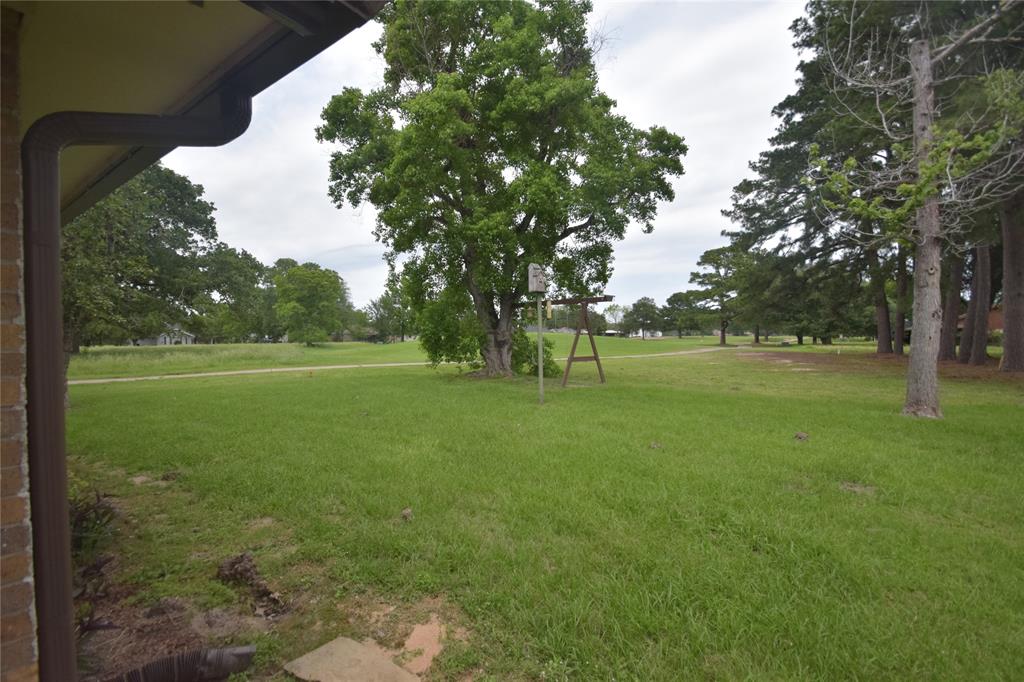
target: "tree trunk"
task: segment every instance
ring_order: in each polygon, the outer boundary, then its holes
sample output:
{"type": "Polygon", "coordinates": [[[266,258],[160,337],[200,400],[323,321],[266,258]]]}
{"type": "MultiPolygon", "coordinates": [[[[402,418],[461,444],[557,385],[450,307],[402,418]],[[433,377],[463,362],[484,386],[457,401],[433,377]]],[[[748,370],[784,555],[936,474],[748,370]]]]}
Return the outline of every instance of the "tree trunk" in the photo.
{"type": "Polygon", "coordinates": [[[726,332],[728,325],[728,321],[724,319],[720,321],[720,332],[719,334],[720,338],[719,345],[726,346],[726,332]]]}
{"type": "Polygon", "coordinates": [[[64,403],[65,409],[69,409],[71,405],[68,380],[68,369],[73,355],[80,352],[80,343],[76,335],[65,325],[63,337],[64,355],[64,403]]]}
{"type": "Polygon", "coordinates": [[[1003,353],[1000,369],[1007,372],[1024,372],[1024,221],[1021,216],[1024,212],[1024,191],[1000,205],[1000,217],[1003,248],[1003,353]]]}
{"type": "Polygon", "coordinates": [[[885,280],[878,265],[877,255],[873,250],[869,255],[873,266],[872,270],[871,285],[874,291],[874,298],[877,342],[876,347],[876,354],[889,354],[893,353],[892,338],[892,330],[890,322],[889,305],[885,290],[885,280]]]}
{"type": "Polygon", "coordinates": [[[943,307],[943,320],[940,338],[940,349],[938,359],[942,361],[956,361],[956,337],[957,325],[960,309],[963,280],[964,259],[956,253],[950,255],[949,279],[943,307]]]}
{"type": "Polygon", "coordinates": [[[975,248],[972,263],[972,274],[970,286],[970,296],[960,336],[960,346],[957,360],[962,364],[967,364],[972,352],[974,335],[973,331],[976,318],[976,311],[979,305],[978,289],[979,285],[979,280],[977,273],[979,256],[975,248]]]}
{"type": "Polygon", "coordinates": [[[975,278],[978,282],[977,297],[978,303],[974,312],[971,350],[969,358],[969,364],[979,366],[986,365],[987,359],[988,321],[991,296],[991,263],[990,248],[987,244],[977,247],[978,257],[975,270],[975,278]]]}
{"type": "Polygon", "coordinates": [[[796,334],[797,341],[798,345],[804,345],[804,338],[803,334],[796,334]]]}
{"type": "Polygon", "coordinates": [[[487,331],[486,340],[481,352],[485,365],[484,372],[486,376],[495,377],[509,376],[513,373],[511,359],[511,331],[506,321],[505,325],[499,324],[497,329],[487,331]]]}
{"type": "Polygon", "coordinates": [[[832,337],[830,336],[825,336],[821,337],[821,344],[824,345],[831,345],[833,344],[832,337]]]}
{"type": "Polygon", "coordinates": [[[759,325],[755,325],[754,336],[754,344],[760,344],[760,330],[759,325]]]}
{"type": "MultiPolygon", "coordinates": [[[[940,290],[941,264],[941,237],[938,196],[929,196],[917,211],[915,235],[917,241],[914,266],[913,329],[911,343],[911,353],[907,376],[907,389],[903,413],[917,417],[941,418],[937,365],[938,349],[942,314],[940,290]]],[[[911,44],[910,55],[914,86],[914,110],[913,114],[915,151],[919,168],[924,164],[933,136],[934,99],[930,51],[927,40],[918,40],[911,44]]]]}
{"type": "Polygon", "coordinates": [[[480,352],[485,364],[483,374],[489,377],[505,377],[513,374],[511,358],[512,340],[512,302],[515,294],[507,293],[497,296],[498,310],[494,306],[494,297],[481,291],[470,273],[466,274],[466,283],[472,299],[477,317],[485,332],[485,340],[480,352]]]}
{"type": "Polygon", "coordinates": [[[893,353],[901,357],[904,353],[904,342],[906,322],[906,298],[908,281],[907,280],[907,264],[905,250],[900,246],[897,257],[896,286],[896,307],[893,328],[894,335],[893,344],[893,353]]]}

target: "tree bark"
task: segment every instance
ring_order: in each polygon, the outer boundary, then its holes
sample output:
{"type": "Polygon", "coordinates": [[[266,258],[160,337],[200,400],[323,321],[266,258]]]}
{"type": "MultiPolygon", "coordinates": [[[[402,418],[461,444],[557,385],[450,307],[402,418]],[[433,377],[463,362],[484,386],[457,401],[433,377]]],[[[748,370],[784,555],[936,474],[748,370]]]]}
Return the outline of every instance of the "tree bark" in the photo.
{"type": "Polygon", "coordinates": [[[974,333],[973,332],[977,309],[979,305],[978,288],[980,280],[977,276],[978,262],[978,256],[976,248],[973,253],[969,300],[964,319],[963,327],[960,334],[960,346],[957,361],[964,365],[968,363],[972,353],[974,333]]]}
{"type": "Polygon", "coordinates": [[[803,334],[796,334],[797,340],[798,345],[804,345],[804,338],[803,334]]]}
{"type": "Polygon", "coordinates": [[[720,338],[719,345],[723,346],[727,345],[726,338],[726,332],[728,325],[728,321],[723,318],[720,322],[720,338]]]}
{"type": "MultiPolygon", "coordinates": [[[[907,389],[903,412],[907,415],[931,418],[941,418],[937,362],[942,312],[940,291],[941,253],[938,196],[929,196],[916,213],[915,242],[913,325],[910,360],[907,376],[907,389]]],[[[933,138],[934,98],[930,51],[927,40],[918,40],[911,44],[910,53],[914,90],[913,132],[919,170],[924,163],[933,138]]]]}
{"type": "Polygon", "coordinates": [[[760,330],[759,325],[755,325],[754,336],[754,343],[755,345],[760,344],[760,330]]]}
{"type": "Polygon", "coordinates": [[[487,331],[486,340],[481,352],[485,365],[484,369],[486,376],[496,377],[509,376],[513,373],[511,359],[511,329],[498,329],[487,331]]]}
{"type": "Polygon", "coordinates": [[[974,312],[971,349],[969,359],[969,364],[979,366],[985,365],[987,361],[988,319],[989,315],[991,295],[991,263],[990,248],[987,244],[977,247],[978,257],[975,270],[975,278],[978,282],[977,295],[977,305],[974,312]]]}
{"type": "Polygon", "coordinates": [[[906,322],[906,299],[908,283],[907,270],[907,259],[904,249],[899,247],[897,257],[896,284],[896,302],[893,329],[894,335],[892,348],[895,355],[900,356],[904,355],[904,342],[906,322]]]}
{"type": "Polygon", "coordinates": [[[68,369],[73,355],[80,352],[80,343],[75,333],[65,326],[63,335],[64,357],[64,404],[66,410],[71,408],[68,378],[68,369]]]}
{"type": "Polygon", "coordinates": [[[483,372],[486,377],[505,377],[513,374],[511,358],[512,340],[512,302],[515,294],[507,293],[497,296],[498,310],[494,306],[494,297],[481,291],[472,275],[471,260],[467,254],[467,272],[465,280],[472,299],[477,317],[485,332],[485,340],[480,352],[485,364],[483,372]]]}
{"type": "Polygon", "coordinates": [[[876,347],[876,354],[889,354],[893,353],[892,338],[892,330],[890,322],[889,304],[885,291],[885,281],[876,252],[873,248],[869,254],[872,267],[871,286],[874,291],[874,298],[877,342],[876,347]]]}
{"type": "Polygon", "coordinates": [[[956,361],[956,338],[957,324],[960,311],[964,264],[963,257],[955,253],[950,255],[949,268],[949,278],[943,306],[943,319],[940,337],[940,349],[938,359],[942,361],[956,361]]]}
{"type": "Polygon", "coordinates": [[[1003,247],[1003,353],[1000,369],[1007,372],[1024,372],[1024,218],[1024,192],[1020,192],[1014,197],[1000,205],[1000,218],[1003,247]]]}

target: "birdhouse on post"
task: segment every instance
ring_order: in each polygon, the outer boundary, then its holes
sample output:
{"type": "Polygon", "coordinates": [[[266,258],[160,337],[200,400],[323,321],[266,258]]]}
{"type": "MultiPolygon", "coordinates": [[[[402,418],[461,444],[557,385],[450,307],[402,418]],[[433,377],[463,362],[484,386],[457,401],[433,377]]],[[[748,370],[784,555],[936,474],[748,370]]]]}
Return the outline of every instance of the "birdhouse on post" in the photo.
{"type": "Polygon", "coordinates": [[[543,359],[543,329],[542,302],[547,286],[545,273],[543,267],[532,262],[528,267],[528,292],[537,294],[537,324],[538,338],[537,355],[539,398],[539,403],[544,404],[543,359]]]}
{"type": "Polygon", "coordinates": [[[529,293],[545,293],[547,288],[546,277],[543,267],[537,264],[529,264],[528,269],[528,289],[529,293]]]}

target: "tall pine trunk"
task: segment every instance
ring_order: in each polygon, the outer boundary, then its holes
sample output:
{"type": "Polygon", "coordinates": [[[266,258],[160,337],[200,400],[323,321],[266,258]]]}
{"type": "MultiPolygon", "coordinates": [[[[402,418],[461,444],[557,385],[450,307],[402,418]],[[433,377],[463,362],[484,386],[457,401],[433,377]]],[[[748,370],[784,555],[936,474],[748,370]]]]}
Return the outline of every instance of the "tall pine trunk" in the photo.
{"type": "Polygon", "coordinates": [[[974,312],[971,349],[969,359],[969,365],[986,365],[987,357],[988,323],[991,295],[991,263],[990,248],[987,244],[977,247],[977,259],[975,271],[975,278],[978,282],[977,295],[977,305],[974,312]]]}
{"type": "Polygon", "coordinates": [[[907,268],[907,257],[902,246],[898,249],[897,260],[896,283],[896,307],[893,325],[894,329],[893,354],[900,356],[904,355],[904,342],[906,322],[906,300],[908,283],[907,268]]]}
{"type": "Polygon", "coordinates": [[[1016,196],[1004,202],[1000,207],[1000,218],[1003,248],[1003,352],[1000,369],[1007,372],[1024,372],[1024,214],[1024,192],[1019,192],[1016,196]]]}
{"type": "Polygon", "coordinates": [[[979,305],[978,289],[980,280],[977,275],[979,255],[976,248],[973,252],[972,265],[972,270],[969,299],[960,336],[960,346],[958,354],[958,361],[962,364],[967,364],[971,356],[973,346],[974,330],[977,309],[979,305]]]}
{"type": "Polygon", "coordinates": [[[956,361],[956,334],[961,302],[961,295],[964,265],[963,257],[955,253],[951,253],[949,260],[949,279],[943,305],[943,320],[940,341],[940,349],[938,359],[942,361],[956,361]]]}
{"type": "Polygon", "coordinates": [[[877,339],[876,352],[880,354],[893,354],[892,331],[890,320],[888,301],[883,287],[876,287],[874,296],[875,300],[876,333],[877,339]]]}
{"type": "Polygon", "coordinates": [[[885,282],[886,278],[876,250],[870,247],[868,254],[870,273],[870,286],[872,290],[875,310],[876,332],[877,341],[876,354],[889,354],[893,353],[892,340],[892,330],[890,319],[889,303],[885,290],[885,282]]]}
{"type": "MultiPolygon", "coordinates": [[[[907,389],[903,413],[917,417],[941,418],[937,361],[942,312],[940,294],[941,252],[938,196],[930,196],[917,211],[915,235],[916,241],[914,276],[913,328],[911,343],[911,353],[907,376],[907,389]]],[[[933,137],[934,99],[930,51],[927,40],[918,40],[911,45],[910,56],[914,87],[914,111],[913,115],[915,151],[919,169],[925,162],[933,137]]]]}

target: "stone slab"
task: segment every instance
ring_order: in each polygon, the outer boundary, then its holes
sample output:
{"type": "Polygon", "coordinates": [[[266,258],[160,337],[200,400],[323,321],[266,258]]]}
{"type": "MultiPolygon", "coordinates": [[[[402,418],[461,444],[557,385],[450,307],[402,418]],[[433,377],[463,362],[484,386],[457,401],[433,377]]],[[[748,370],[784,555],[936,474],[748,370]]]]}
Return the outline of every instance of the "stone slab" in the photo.
{"type": "Polygon", "coordinates": [[[340,637],[284,665],[286,671],[299,678],[308,682],[416,682],[420,678],[392,662],[389,657],[378,649],[370,647],[345,637],[340,637]]]}

